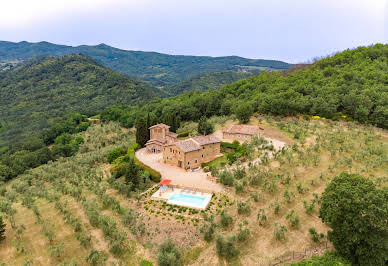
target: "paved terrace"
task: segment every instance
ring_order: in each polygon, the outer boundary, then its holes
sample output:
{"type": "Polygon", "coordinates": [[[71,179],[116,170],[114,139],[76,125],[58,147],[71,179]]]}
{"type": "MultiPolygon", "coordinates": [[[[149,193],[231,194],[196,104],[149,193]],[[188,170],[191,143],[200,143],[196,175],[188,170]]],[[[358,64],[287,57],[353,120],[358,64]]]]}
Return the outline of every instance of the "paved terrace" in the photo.
{"type": "Polygon", "coordinates": [[[195,172],[185,171],[184,169],[166,164],[163,163],[163,158],[162,153],[149,153],[146,148],[142,148],[136,152],[136,156],[140,161],[161,173],[163,179],[168,179],[172,180],[171,184],[176,185],[193,188],[197,188],[206,190],[210,190],[214,192],[219,192],[223,191],[223,186],[210,180],[207,175],[211,175],[206,173],[201,169],[195,172]]]}

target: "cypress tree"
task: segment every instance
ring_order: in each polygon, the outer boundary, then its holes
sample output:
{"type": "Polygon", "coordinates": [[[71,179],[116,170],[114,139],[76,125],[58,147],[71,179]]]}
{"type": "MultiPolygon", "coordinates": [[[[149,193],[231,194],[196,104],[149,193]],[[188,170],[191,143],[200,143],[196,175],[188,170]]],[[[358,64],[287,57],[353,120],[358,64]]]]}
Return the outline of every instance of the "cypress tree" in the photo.
{"type": "Polygon", "coordinates": [[[3,217],[0,216],[0,241],[4,240],[5,238],[5,229],[6,225],[3,220],[3,217]]]}
{"type": "Polygon", "coordinates": [[[146,120],[144,118],[140,118],[137,120],[136,127],[136,142],[142,147],[144,147],[146,142],[148,141],[147,136],[148,129],[146,124],[146,120]]]}
{"type": "Polygon", "coordinates": [[[147,131],[147,136],[146,134],[147,138],[147,142],[150,138],[150,134],[149,127],[153,126],[151,124],[150,113],[147,113],[146,125],[147,131]]]}

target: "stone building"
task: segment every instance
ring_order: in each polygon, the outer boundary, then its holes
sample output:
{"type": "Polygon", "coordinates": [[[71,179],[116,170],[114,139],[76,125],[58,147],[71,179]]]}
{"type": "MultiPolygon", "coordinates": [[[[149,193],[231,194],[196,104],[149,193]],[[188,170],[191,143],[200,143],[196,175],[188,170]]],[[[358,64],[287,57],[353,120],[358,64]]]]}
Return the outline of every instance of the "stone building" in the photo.
{"type": "Polygon", "coordinates": [[[201,166],[202,163],[210,161],[217,157],[221,155],[220,148],[220,140],[214,136],[208,135],[210,136],[199,136],[180,141],[174,143],[168,144],[164,146],[163,155],[163,159],[164,163],[170,164],[176,166],[186,169],[195,169],[201,166]]]}
{"type": "Polygon", "coordinates": [[[252,136],[256,135],[259,136],[261,131],[263,131],[263,129],[258,126],[252,125],[230,125],[223,129],[223,138],[226,139],[233,141],[236,140],[242,143],[246,141],[248,142],[251,141],[252,136]]]}
{"type": "Polygon", "coordinates": [[[169,144],[173,143],[177,141],[177,134],[169,131],[170,126],[163,124],[157,124],[149,128],[150,132],[150,140],[146,142],[146,147],[149,152],[155,153],[162,152],[163,150],[163,146],[169,144]]]}

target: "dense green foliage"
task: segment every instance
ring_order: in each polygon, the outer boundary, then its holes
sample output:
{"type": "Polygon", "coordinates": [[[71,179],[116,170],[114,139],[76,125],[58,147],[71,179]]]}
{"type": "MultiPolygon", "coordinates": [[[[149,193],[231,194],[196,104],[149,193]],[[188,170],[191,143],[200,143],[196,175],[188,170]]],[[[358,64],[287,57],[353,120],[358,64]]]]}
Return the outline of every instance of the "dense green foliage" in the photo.
{"type": "Polygon", "coordinates": [[[203,117],[201,117],[198,123],[198,133],[202,134],[203,135],[208,135],[214,132],[214,127],[208,120],[204,115],[203,117]]]}
{"type": "Polygon", "coordinates": [[[303,260],[299,262],[289,264],[292,266],[350,266],[351,264],[350,262],[339,256],[338,256],[337,252],[333,251],[327,251],[321,256],[314,256],[310,259],[303,260]]]}
{"type": "Polygon", "coordinates": [[[146,121],[144,118],[140,118],[137,120],[136,127],[136,143],[140,145],[142,147],[144,147],[146,143],[149,139],[148,134],[149,129],[146,121]]]}
{"type": "Polygon", "coordinates": [[[327,223],[332,228],[328,233],[328,238],[334,245],[339,254],[348,259],[355,265],[384,265],[388,260],[388,189],[377,189],[373,182],[357,174],[351,174],[344,173],[334,178],[327,187],[322,195],[321,200],[320,216],[323,222],[327,223]]]}
{"type": "Polygon", "coordinates": [[[5,239],[5,231],[6,225],[3,220],[3,218],[4,217],[0,216],[0,242],[5,239]]]}
{"type": "Polygon", "coordinates": [[[272,60],[248,59],[235,56],[221,57],[195,56],[170,55],[153,52],[128,51],[115,48],[102,44],[95,46],[88,46],[84,45],[76,47],[52,44],[47,42],[32,43],[24,42],[15,43],[0,41],[0,62],[6,62],[17,59],[26,59],[35,56],[45,54],[56,56],[79,53],[89,56],[105,66],[131,77],[136,77],[149,82],[154,85],[160,87],[168,87],[177,83],[187,78],[193,77],[203,73],[212,72],[217,72],[229,70],[234,71],[246,70],[253,73],[257,73],[267,69],[287,69],[290,65],[284,62],[272,60]]]}
{"type": "Polygon", "coordinates": [[[63,116],[70,112],[79,112],[89,115],[95,114],[107,107],[114,104],[139,104],[154,97],[155,93],[148,85],[130,79],[120,74],[114,72],[98,64],[88,57],[80,55],[71,55],[60,58],[50,57],[37,58],[10,71],[0,72],[0,112],[1,122],[5,129],[0,132],[0,145],[6,141],[13,141],[30,135],[35,132],[48,127],[50,119],[63,116]]]}
{"type": "Polygon", "coordinates": [[[161,266],[177,266],[182,265],[182,253],[172,240],[170,238],[166,240],[159,246],[157,257],[158,259],[158,265],[161,266]]]}
{"type": "Polygon", "coordinates": [[[183,121],[193,120],[198,121],[200,117],[205,116],[237,114],[240,105],[250,105],[254,112],[288,116],[288,115],[303,114],[317,115],[333,119],[337,119],[344,115],[363,123],[371,123],[384,128],[388,128],[388,45],[380,44],[368,47],[362,47],[352,50],[348,50],[318,61],[312,65],[283,74],[279,72],[265,73],[232,83],[218,90],[202,92],[192,92],[172,98],[153,101],[141,107],[109,108],[103,113],[103,117],[119,121],[125,125],[132,125],[138,116],[151,111],[157,118],[169,113],[178,113],[183,121]]]}
{"type": "Polygon", "coordinates": [[[6,181],[11,179],[22,173],[26,170],[46,163],[51,160],[55,160],[61,157],[68,157],[73,155],[78,151],[79,145],[84,142],[83,137],[72,135],[86,130],[90,124],[86,117],[78,113],[68,115],[63,118],[52,121],[50,127],[39,134],[25,139],[19,142],[12,143],[9,147],[5,147],[4,151],[0,155],[0,181],[6,181]]]}
{"type": "Polygon", "coordinates": [[[242,79],[247,78],[253,74],[249,72],[222,71],[222,72],[205,73],[194,77],[186,79],[171,87],[166,88],[167,92],[171,95],[176,95],[191,91],[201,91],[212,90],[220,88],[225,85],[242,79]]]}
{"type": "Polygon", "coordinates": [[[218,255],[226,259],[230,259],[238,255],[240,253],[239,252],[236,247],[236,237],[233,235],[226,236],[219,234],[218,233],[216,240],[216,250],[218,255]]]}
{"type": "Polygon", "coordinates": [[[110,163],[111,163],[115,160],[121,156],[125,155],[126,154],[126,150],[124,148],[120,147],[119,147],[117,148],[116,148],[109,152],[109,153],[107,157],[107,161],[110,163]]]}

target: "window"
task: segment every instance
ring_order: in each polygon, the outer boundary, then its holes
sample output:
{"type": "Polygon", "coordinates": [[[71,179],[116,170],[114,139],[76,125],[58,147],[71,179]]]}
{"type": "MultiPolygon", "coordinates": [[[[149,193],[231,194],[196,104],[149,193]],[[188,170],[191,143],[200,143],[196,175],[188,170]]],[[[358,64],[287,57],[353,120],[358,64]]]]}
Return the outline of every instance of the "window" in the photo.
{"type": "Polygon", "coordinates": [[[191,162],[186,163],[189,165],[190,163],[191,162]]]}
{"type": "Polygon", "coordinates": [[[243,136],[245,137],[246,140],[247,138],[247,136],[243,136]]]}
{"type": "Polygon", "coordinates": [[[201,157],[203,158],[204,156],[202,153],[201,157]]]}
{"type": "Polygon", "coordinates": [[[205,149],[205,146],[203,146],[203,149],[205,149]]]}
{"type": "Polygon", "coordinates": [[[195,160],[195,163],[197,163],[197,160],[195,160]]]}
{"type": "Polygon", "coordinates": [[[172,148],[170,148],[170,152],[172,152],[172,148]]]}

